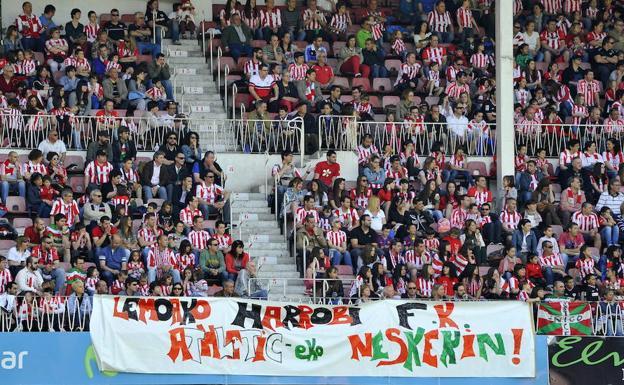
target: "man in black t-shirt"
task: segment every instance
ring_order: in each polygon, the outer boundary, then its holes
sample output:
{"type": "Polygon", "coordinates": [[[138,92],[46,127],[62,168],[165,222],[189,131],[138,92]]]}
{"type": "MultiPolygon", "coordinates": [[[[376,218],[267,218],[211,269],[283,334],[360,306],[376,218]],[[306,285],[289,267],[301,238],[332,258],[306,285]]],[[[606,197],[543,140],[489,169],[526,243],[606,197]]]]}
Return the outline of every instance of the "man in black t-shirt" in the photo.
{"type": "Polygon", "coordinates": [[[127,28],[125,24],[120,21],[120,12],[116,9],[111,9],[111,20],[104,25],[104,29],[106,30],[110,39],[117,42],[121,40],[125,40],[127,37],[127,28]]]}
{"type": "MultiPolygon", "coordinates": [[[[350,234],[351,254],[354,274],[357,274],[358,266],[364,265],[364,263],[360,261],[362,257],[364,249],[369,245],[377,246],[377,233],[371,228],[372,220],[370,216],[365,214],[360,217],[360,225],[352,230],[350,234]]],[[[378,256],[382,255],[382,250],[378,248],[376,251],[378,256]]]]}
{"type": "Polygon", "coordinates": [[[594,57],[595,72],[598,79],[602,82],[603,88],[606,88],[608,84],[610,74],[616,67],[618,60],[618,52],[613,49],[615,42],[613,38],[608,36],[603,40],[601,48],[597,52],[594,57]]]}

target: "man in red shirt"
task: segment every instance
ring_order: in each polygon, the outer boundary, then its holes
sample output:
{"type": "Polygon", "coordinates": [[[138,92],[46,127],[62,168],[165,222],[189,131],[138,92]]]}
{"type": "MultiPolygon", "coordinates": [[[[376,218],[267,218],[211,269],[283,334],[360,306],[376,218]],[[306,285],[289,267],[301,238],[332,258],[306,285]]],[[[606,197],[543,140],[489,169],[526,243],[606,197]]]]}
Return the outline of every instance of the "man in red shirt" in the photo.
{"type": "Polygon", "coordinates": [[[100,220],[100,224],[94,228],[93,227],[92,234],[93,239],[96,249],[96,254],[99,255],[98,250],[111,244],[112,236],[118,233],[118,229],[113,225],[112,225],[109,216],[103,216],[100,220]]]}
{"type": "Polygon", "coordinates": [[[328,85],[332,83],[334,79],[334,75],[333,70],[331,66],[327,64],[327,54],[321,50],[317,55],[317,63],[312,67],[316,72],[316,81],[320,83],[323,88],[327,87],[328,85]]]}
{"type": "Polygon", "coordinates": [[[492,192],[488,190],[487,185],[487,181],[485,176],[477,176],[475,179],[475,186],[470,187],[468,190],[467,195],[472,198],[474,203],[480,208],[485,203],[491,203],[493,199],[492,192]]]}
{"type": "Polygon", "coordinates": [[[566,268],[569,260],[573,262],[577,260],[579,255],[581,246],[585,244],[584,238],[579,229],[579,225],[573,222],[569,224],[568,231],[561,234],[558,241],[561,254],[564,264],[564,268],[566,268]]]}
{"type": "Polygon", "coordinates": [[[32,246],[40,244],[45,231],[46,231],[46,226],[44,222],[41,218],[35,218],[32,226],[25,228],[24,235],[28,243],[32,246]]]}
{"type": "Polygon", "coordinates": [[[337,155],[335,151],[329,150],[326,155],[326,161],[323,161],[316,164],[314,172],[314,179],[319,180],[322,184],[326,191],[332,188],[334,180],[340,175],[340,166],[337,162],[337,155]]]}
{"type": "Polygon", "coordinates": [[[58,294],[62,293],[62,290],[65,283],[65,273],[64,269],[60,267],[59,257],[52,238],[46,235],[41,238],[41,244],[33,248],[31,256],[37,259],[41,268],[41,273],[45,281],[49,281],[54,280],[55,284],[55,293],[58,294]]]}

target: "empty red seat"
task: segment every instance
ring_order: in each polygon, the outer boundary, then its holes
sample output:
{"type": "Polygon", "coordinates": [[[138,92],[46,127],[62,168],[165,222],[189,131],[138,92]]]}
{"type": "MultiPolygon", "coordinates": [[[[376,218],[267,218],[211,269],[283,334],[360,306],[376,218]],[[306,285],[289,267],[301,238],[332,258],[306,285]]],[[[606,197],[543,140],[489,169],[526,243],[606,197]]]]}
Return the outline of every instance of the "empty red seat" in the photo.
{"type": "Polygon", "coordinates": [[[367,78],[358,77],[360,78],[353,78],[351,84],[352,84],[352,88],[355,88],[357,86],[362,87],[363,91],[368,92],[370,92],[372,88],[371,87],[370,80],[367,78]]]}
{"type": "Polygon", "coordinates": [[[478,175],[487,176],[488,176],[487,172],[487,168],[486,164],[482,161],[469,161],[467,164],[467,169],[472,173],[470,174],[474,174],[474,170],[478,172],[478,175]]]}
{"type": "Polygon", "coordinates": [[[388,93],[386,92],[391,92],[393,88],[392,85],[391,80],[388,78],[374,78],[373,80],[372,89],[377,92],[388,93]]]}
{"type": "Polygon", "coordinates": [[[395,59],[386,59],[384,65],[385,63],[385,67],[390,71],[400,72],[399,71],[402,65],[401,60],[395,59]]]}
{"type": "Polygon", "coordinates": [[[336,85],[340,87],[344,90],[347,90],[351,88],[349,84],[349,80],[348,79],[344,77],[336,76],[334,79],[333,85],[336,85]]]}
{"type": "Polygon", "coordinates": [[[18,196],[9,196],[7,199],[6,205],[8,210],[13,214],[23,214],[27,213],[26,209],[26,205],[25,198],[18,196]]]}
{"type": "Polygon", "coordinates": [[[226,66],[229,67],[229,71],[231,72],[239,70],[236,63],[232,57],[227,57],[223,56],[220,58],[221,68],[221,72],[225,71],[226,66]]]}
{"type": "Polygon", "coordinates": [[[396,96],[392,96],[388,95],[382,97],[382,104],[383,108],[385,108],[389,105],[394,105],[394,106],[398,105],[400,101],[400,97],[396,96]]]}

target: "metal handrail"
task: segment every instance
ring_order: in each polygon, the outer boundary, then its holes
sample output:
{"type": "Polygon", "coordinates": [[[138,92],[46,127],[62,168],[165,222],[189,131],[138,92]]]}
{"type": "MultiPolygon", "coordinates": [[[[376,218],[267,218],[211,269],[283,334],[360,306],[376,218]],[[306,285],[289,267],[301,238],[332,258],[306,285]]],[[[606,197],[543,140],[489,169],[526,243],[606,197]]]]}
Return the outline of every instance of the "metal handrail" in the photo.
{"type": "MultiPolygon", "coordinates": [[[[232,93],[231,97],[232,101],[232,119],[234,119],[236,115],[236,107],[235,102],[238,91],[238,88],[235,82],[232,85],[232,93]]],[[[225,87],[227,93],[227,88],[228,88],[227,81],[225,87]]],[[[227,103],[227,94],[226,95],[226,103],[227,103]]],[[[226,108],[227,108],[227,104],[226,104],[226,108]]],[[[227,65],[226,68],[228,68],[227,65]]]]}
{"type": "MultiPolygon", "coordinates": [[[[220,92],[221,80],[221,63],[222,51],[221,47],[218,47],[217,52],[217,70],[218,68],[217,75],[217,79],[216,88],[217,92],[220,92]]],[[[227,101],[227,91],[226,89],[226,93],[224,102],[226,103],[227,101]]],[[[225,105],[227,109],[227,104],[225,104],[225,105]]],[[[211,73],[213,76],[215,75],[211,73]]]]}
{"type": "MultiPolygon", "coordinates": [[[[203,10],[201,11],[202,15],[202,24],[201,22],[202,28],[202,43],[201,47],[204,58],[206,57],[206,53],[205,36],[205,25],[206,21],[205,16],[205,11],[203,10]]],[[[212,50],[212,39],[210,39],[210,44],[212,50]]],[[[211,64],[211,71],[212,69],[212,62],[211,64]]],[[[212,59],[212,53],[211,55],[211,61],[212,59]]]]}

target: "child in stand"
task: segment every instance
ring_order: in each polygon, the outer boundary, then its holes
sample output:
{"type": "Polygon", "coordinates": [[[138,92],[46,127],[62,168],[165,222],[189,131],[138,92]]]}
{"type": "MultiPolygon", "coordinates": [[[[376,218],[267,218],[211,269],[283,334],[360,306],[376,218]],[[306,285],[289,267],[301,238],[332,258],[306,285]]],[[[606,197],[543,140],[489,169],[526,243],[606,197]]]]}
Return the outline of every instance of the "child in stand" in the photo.
{"type": "Polygon", "coordinates": [[[101,27],[98,21],[97,14],[93,11],[89,11],[88,14],[89,23],[84,27],[84,31],[87,39],[87,42],[92,43],[96,40],[101,27]]]}
{"type": "Polygon", "coordinates": [[[149,285],[147,274],[142,274],[139,280],[139,292],[140,292],[142,296],[149,296],[150,294],[150,283],[149,285]]]}
{"type": "Polygon", "coordinates": [[[147,204],[146,212],[143,216],[142,220],[145,222],[145,218],[147,214],[152,213],[154,213],[158,223],[158,214],[157,212],[158,206],[155,202],[151,202],[147,204]]]}
{"type": "Polygon", "coordinates": [[[104,94],[103,93],[103,87],[98,81],[97,75],[92,75],[89,79],[89,90],[92,94],[92,109],[99,109],[101,105],[103,105],[104,94]]]}
{"type": "Polygon", "coordinates": [[[4,256],[0,256],[0,294],[4,293],[5,288],[6,284],[13,281],[13,278],[8,266],[8,262],[6,257],[4,256]]]}
{"type": "Polygon", "coordinates": [[[278,82],[282,80],[282,66],[275,63],[271,65],[271,75],[272,75],[275,82],[278,82]]]}
{"type": "Polygon", "coordinates": [[[392,37],[391,47],[392,49],[392,53],[397,56],[400,56],[403,62],[405,62],[407,55],[407,50],[403,38],[401,30],[397,29],[394,33],[392,37]]]}
{"type": "Polygon", "coordinates": [[[76,257],[80,255],[88,257],[92,255],[92,245],[90,236],[82,222],[79,222],[74,225],[74,232],[73,230],[70,237],[72,257],[76,257]]]}
{"type": "Polygon", "coordinates": [[[166,93],[165,89],[160,80],[156,78],[152,80],[152,87],[146,91],[146,96],[153,101],[158,103],[159,110],[163,110],[165,106],[166,98],[166,93]]]}
{"type": "Polygon", "coordinates": [[[361,121],[373,121],[373,113],[372,106],[370,103],[370,98],[368,94],[363,93],[360,98],[360,102],[355,102],[353,106],[359,117],[361,121]]]}
{"type": "Polygon", "coordinates": [[[319,216],[319,227],[325,232],[331,230],[331,225],[333,217],[332,213],[332,209],[330,206],[326,205],[327,206],[324,206],[319,216]]]}
{"type": "Polygon", "coordinates": [[[425,232],[426,234],[426,238],[424,241],[425,246],[427,250],[427,251],[437,253],[439,248],[440,243],[439,239],[435,237],[435,233],[433,229],[427,228],[425,232]]]}
{"type": "Polygon", "coordinates": [[[139,251],[134,249],[131,253],[127,266],[129,276],[134,278],[140,280],[143,275],[145,275],[146,270],[139,251]]]}
{"type": "Polygon", "coordinates": [[[128,277],[128,271],[124,270],[121,270],[118,275],[118,277],[113,283],[111,287],[111,294],[116,295],[125,290],[125,282],[128,277]]]}
{"type": "Polygon", "coordinates": [[[526,278],[536,286],[541,287],[546,287],[546,282],[544,278],[541,266],[539,263],[539,258],[536,254],[532,254],[527,257],[528,262],[526,266],[526,278]]]}
{"type": "Polygon", "coordinates": [[[32,50],[25,50],[24,53],[24,59],[21,66],[22,67],[23,75],[27,77],[30,85],[33,82],[36,75],[37,67],[39,64],[34,58],[34,54],[32,50]]]}
{"type": "Polygon", "coordinates": [[[440,67],[438,62],[432,62],[429,68],[429,70],[426,74],[425,78],[427,82],[425,89],[427,90],[429,96],[440,96],[444,90],[444,88],[440,86],[440,67]]]}
{"type": "Polygon", "coordinates": [[[92,296],[95,294],[96,290],[96,286],[99,280],[99,272],[95,266],[92,266],[87,269],[87,278],[85,284],[85,289],[88,295],[92,296]]]}
{"type": "Polygon", "coordinates": [[[173,278],[171,274],[170,273],[166,273],[158,282],[159,282],[158,287],[159,285],[162,296],[167,296],[171,295],[173,286],[173,278]]]}
{"type": "Polygon", "coordinates": [[[378,236],[377,241],[378,247],[383,250],[388,250],[391,244],[394,239],[394,233],[392,224],[385,224],[382,229],[382,233],[378,236]]]}
{"type": "Polygon", "coordinates": [[[203,273],[201,269],[198,269],[193,272],[194,281],[191,287],[191,296],[200,297],[204,297],[208,296],[208,284],[204,277],[203,273]]]}
{"type": "Polygon", "coordinates": [[[119,72],[123,71],[122,70],[122,66],[119,62],[119,55],[116,53],[114,53],[111,59],[106,63],[106,67],[105,72],[108,74],[111,69],[115,69],[119,72]]]}
{"type": "Polygon", "coordinates": [[[55,190],[52,186],[52,178],[46,175],[42,179],[42,184],[40,192],[40,198],[47,204],[51,206],[59,194],[59,192],[55,190]]]}

